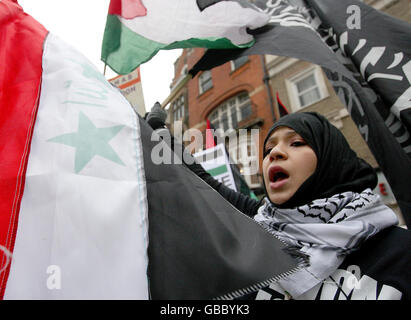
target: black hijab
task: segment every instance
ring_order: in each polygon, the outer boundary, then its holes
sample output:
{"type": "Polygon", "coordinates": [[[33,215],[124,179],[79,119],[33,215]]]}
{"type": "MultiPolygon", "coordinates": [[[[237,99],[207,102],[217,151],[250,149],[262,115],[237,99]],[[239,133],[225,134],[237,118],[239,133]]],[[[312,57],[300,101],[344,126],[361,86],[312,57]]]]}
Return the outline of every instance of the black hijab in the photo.
{"type": "Polygon", "coordinates": [[[289,127],[298,133],[311,147],[314,151],[317,157],[317,167],[314,173],[305,181],[291,198],[281,205],[275,205],[282,208],[290,208],[306,204],[316,199],[324,198],[347,191],[360,192],[367,188],[373,189],[377,184],[377,176],[374,169],[365,161],[357,157],[356,153],[351,149],[342,133],[323,116],[317,113],[311,112],[305,112],[303,113],[295,113],[287,115],[279,119],[270,129],[264,141],[264,149],[267,141],[276,128],[281,127],[289,127]]]}

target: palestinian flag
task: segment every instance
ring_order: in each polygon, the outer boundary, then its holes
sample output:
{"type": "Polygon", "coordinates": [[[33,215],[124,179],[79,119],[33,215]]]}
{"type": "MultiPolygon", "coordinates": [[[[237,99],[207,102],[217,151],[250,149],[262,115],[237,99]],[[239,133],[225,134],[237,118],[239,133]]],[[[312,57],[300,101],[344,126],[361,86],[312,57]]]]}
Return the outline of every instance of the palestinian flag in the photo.
{"type": "Polygon", "coordinates": [[[158,143],[147,123],[138,116],[119,90],[109,84],[85,57],[46,30],[23,11],[16,1],[2,0],[0,4],[0,31],[2,42],[0,49],[0,227],[0,299],[204,299],[236,297],[263,287],[285,276],[297,267],[297,262],[283,250],[285,246],[255,222],[238,211],[183,165],[153,163],[150,158],[158,143]]]}
{"type": "Polygon", "coordinates": [[[246,32],[247,28],[253,29],[263,26],[268,22],[269,16],[245,1],[197,0],[175,0],[171,1],[157,0],[146,1],[142,0],[111,0],[109,8],[103,42],[101,59],[115,71],[120,74],[129,73],[142,63],[148,61],[161,49],[187,48],[191,47],[222,48],[242,48],[251,46],[254,42],[252,36],[246,32]]]}

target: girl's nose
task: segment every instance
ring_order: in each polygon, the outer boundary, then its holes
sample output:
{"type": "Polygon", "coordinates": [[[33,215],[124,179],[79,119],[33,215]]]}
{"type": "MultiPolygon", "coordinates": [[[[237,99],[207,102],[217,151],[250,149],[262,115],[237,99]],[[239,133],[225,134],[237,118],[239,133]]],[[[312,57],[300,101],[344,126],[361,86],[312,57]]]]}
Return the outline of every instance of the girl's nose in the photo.
{"type": "Polygon", "coordinates": [[[278,144],[271,150],[270,154],[270,158],[273,160],[282,160],[287,159],[287,154],[283,147],[278,144]]]}

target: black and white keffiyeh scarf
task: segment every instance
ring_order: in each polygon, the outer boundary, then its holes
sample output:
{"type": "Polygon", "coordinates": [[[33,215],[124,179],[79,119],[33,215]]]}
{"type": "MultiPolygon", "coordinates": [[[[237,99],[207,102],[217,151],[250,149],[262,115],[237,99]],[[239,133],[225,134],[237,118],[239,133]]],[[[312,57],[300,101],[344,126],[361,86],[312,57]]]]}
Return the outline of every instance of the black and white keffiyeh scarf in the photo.
{"type": "Polygon", "coordinates": [[[299,248],[301,252],[309,256],[309,266],[278,282],[284,289],[295,298],[312,288],[332,274],[343,261],[348,254],[360,248],[362,243],[383,229],[398,223],[396,214],[381,202],[379,195],[374,194],[369,188],[360,193],[350,192],[339,193],[328,198],[318,199],[307,204],[292,208],[278,208],[267,199],[254,218],[258,222],[271,233],[291,247],[299,248]]]}

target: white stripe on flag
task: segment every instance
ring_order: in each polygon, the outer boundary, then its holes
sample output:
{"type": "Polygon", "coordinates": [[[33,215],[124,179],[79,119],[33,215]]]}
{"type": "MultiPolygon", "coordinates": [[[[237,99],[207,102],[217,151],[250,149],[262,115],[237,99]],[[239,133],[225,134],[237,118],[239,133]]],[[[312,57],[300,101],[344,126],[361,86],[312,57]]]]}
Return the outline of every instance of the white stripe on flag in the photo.
{"type": "Polygon", "coordinates": [[[147,202],[143,168],[142,150],[138,120],[132,108],[118,90],[112,87],[96,69],[83,56],[50,33],[46,39],[43,56],[43,75],[39,109],[33,135],[15,245],[10,273],[4,299],[148,299],[147,267],[148,263],[147,252],[148,239],[147,202]]]}

